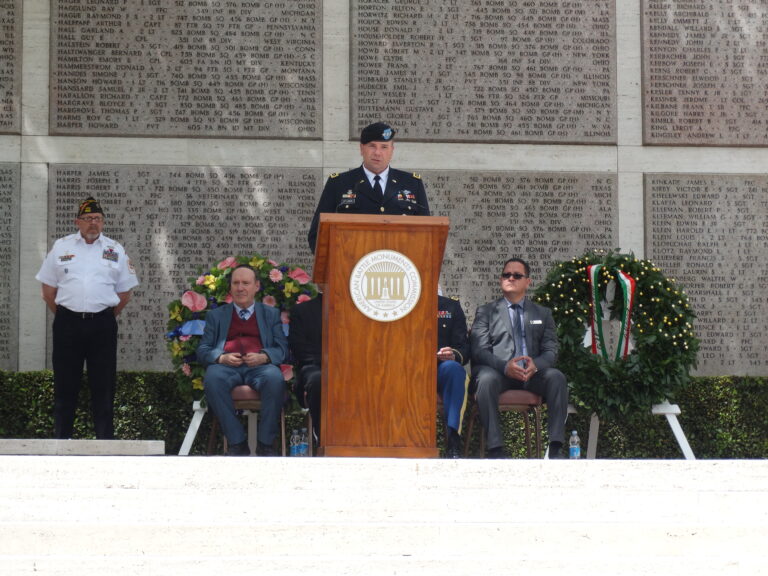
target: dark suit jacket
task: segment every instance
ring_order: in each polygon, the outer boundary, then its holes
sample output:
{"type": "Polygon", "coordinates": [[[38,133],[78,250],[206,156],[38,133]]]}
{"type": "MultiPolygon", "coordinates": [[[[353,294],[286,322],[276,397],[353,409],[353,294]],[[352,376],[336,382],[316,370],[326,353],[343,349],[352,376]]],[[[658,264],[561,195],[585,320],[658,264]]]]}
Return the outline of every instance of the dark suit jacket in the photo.
{"type": "Polygon", "coordinates": [[[418,175],[390,168],[386,188],[383,196],[374,192],[361,165],[361,167],[339,174],[333,174],[328,178],[313,218],[308,235],[310,249],[314,252],[318,230],[320,214],[325,213],[408,215],[428,216],[430,213],[425,189],[422,181],[418,175]]]}
{"type": "Polygon", "coordinates": [[[469,359],[469,344],[465,314],[458,301],[442,296],[438,296],[438,349],[445,347],[449,347],[453,349],[456,356],[456,361],[462,364],[466,364],[469,359]]]}
{"type": "Polygon", "coordinates": [[[319,294],[316,298],[296,305],[291,309],[288,340],[289,345],[298,368],[309,365],[320,366],[322,355],[322,294],[319,294]]]}
{"type": "MultiPolygon", "coordinates": [[[[204,366],[216,363],[219,356],[224,352],[224,347],[231,322],[234,304],[224,304],[208,312],[205,318],[205,329],[197,350],[197,359],[204,366]]],[[[280,365],[284,360],[288,351],[287,340],[283,332],[280,312],[275,308],[256,302],[253,316],[256,317],[264,353],[268,354],[271,364],[280,365]]]]}
{"type": "MultiPolygon", "coordinates": [[[[515,348],[513,330],[507,307],[507,300],[503,297],[495,301],[481,306],[477,310],[470,334],[470,341],[473,365],[488,365],[503,374],[508,361],[521,354],[515,348]]],[[[525,298],[523,311],[527,352],[539,370],[553,367],[556,361],[558,349],[558,343],[555,324],[550,310],[525,298]]]]}

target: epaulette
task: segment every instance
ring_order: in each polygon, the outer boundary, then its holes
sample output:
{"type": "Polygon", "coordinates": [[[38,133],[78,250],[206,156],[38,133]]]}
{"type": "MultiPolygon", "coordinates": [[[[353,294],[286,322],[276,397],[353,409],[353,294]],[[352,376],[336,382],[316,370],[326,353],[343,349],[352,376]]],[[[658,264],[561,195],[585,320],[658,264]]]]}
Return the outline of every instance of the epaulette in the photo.
{"type": "Polygon", "coordinates": [[[339,173],[334,173],[330,174],[329,178],[333,179],[334,178],[338,177],[339,175],[339,173]]]}
{"type": "Polygon", "coordinates": [[[413,177],[417,179],[421,179],[421,175],[417,173],[413,173],[413,177]]]}

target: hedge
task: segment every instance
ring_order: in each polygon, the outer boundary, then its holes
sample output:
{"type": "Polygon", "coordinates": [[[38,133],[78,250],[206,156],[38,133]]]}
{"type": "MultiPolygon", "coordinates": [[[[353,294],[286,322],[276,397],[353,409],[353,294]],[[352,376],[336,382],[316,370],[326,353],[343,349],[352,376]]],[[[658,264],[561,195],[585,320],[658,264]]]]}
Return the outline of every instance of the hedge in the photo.
{"type": "MultiPolygon", "coordinates": [[[[682,410],[679,420],[697,459],[768,458],[768,378],[721,377],[717,378],[694,378],[674,400],[682,410]]],[[[115,418],[116,437],[121,439],[164,440],[167,454],[177,454],[192,416],[190,399],[179,393],[173,373],[164,372],[120,372],[118,376],[115,418]]],[[[0,438],[50,438],[52,433],[53,382],[51,371],[17,373],[0,371],[0,438]]],[[[603,458],[682,458],[681,452],[664,416],[652,416],[650,412],[623,418],[601,420],[597,456],[603,458]]],[[[520,415],[506,413],[503,418],[509,453],[516,457],[524,457],[520,415]]],[[[82,388],[75,426],[75,438],[94,438],[86,384],[82,388]]],[[[586,454],[590,413],[580,413],[569,417],[567,429],[578,429],[582,442],[582,450],[586,454]]],[[[192,454],[204,454],[212,420],[206,415],[192,450],[192,454]]],[[[304,421],[294,404],[290,404],[287,429],[302,427],[304,421]]],[[[471,440],[473,456],[477,453],[478,433],[471,440]]],[[[439,440],[442,445],[442,423],[438,423],[439,440]]],[[[216,449],[222,449],[220,438],[216,449]]],[[[544,428],[546,434],[546,414],[544,428]]]]}

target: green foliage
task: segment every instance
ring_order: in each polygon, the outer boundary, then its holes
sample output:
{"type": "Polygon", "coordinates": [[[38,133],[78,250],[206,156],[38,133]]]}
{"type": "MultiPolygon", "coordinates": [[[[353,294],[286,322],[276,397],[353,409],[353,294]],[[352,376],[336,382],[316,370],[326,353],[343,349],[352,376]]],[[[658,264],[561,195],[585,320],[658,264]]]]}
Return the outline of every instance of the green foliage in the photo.
{"type": "MultiPolygon", "coordinates": [[[[768,458],[768,379],[723,377],[719,378],[694,378],[678,391],[676,402],[682,410],[679,420],[696,456],[701,459],[768,458]]],[[[167,454],[177,454],[192,416],[191,401],[178,390],[173,372],[119,372],[115,413],[116,437],[122,439],[165,440],[167,454]]],[[[53,377],[50,371],[20,373],[0,371],[0,438],[48,438],[52,436],[53,377]]],[[[644,410],[627,415],[601,417],[597,456],[601,458],[682,458],[681,453],[664,416],[651,416],[649,404],[644,410]]],[[[522,421],[520,415],[509,413],[502,415],[508,452],[514,457],[524,458],[522,421]]],[[[88,389],[84,381],[75,424],[75,438],[94,438],[88,389]]],[[[584,454],[588,447],[589,411],[580,410],[578,414],[569,416],[567,430],[578,429],[584,454]]],[[[212,419],[206,415],[192,450],[193,454],[205,454],[212,419]]],[[[306,425],[293,403],[287,418],[288,430],[306,425]]],[[[477,455],[479,425],[471,440],[472,454],[477,455]]],[[[221,454],[221,434],[215,440],[215,449],[221,454]]],[[[438,419],[438,434],[442,438],[443,423],[438,419]]],[[[543,442],[546,443],[546,416],[543,423],[543,442]]]]}
{"type": "Polygon", "coordinates": [[[597,412],[601,417],[616,417],[646,410],[648,406],[667,399],[671,401],[688,382],[690,369],[695,365],[699,344],[693,330],[694,313],[688,303],[687,297],[674,280],[667,279],[652,262],[635,258],[632,254],[597,251],[557,264],[534,293],[534,299],[551,309],[557,327],[560,346],[558,365],[566,375],[572,388],[572,402],[585,410],[597,412]],[[593,354],[583,342],[592,314],[588,268],[592,265],[603,265],[597,281],[598,298],[609,311],[611,320],[620,319],[625,312],[625,302],[619,295],[621,290],[616,287],[616,297],[607,303],[609,283],[617,287],[617,273],[621,271],[633,278],[636,284],[635,305],[631,311],[631,338],[635,347],[626,358],[615,360],[612,355],[593,354]]]}

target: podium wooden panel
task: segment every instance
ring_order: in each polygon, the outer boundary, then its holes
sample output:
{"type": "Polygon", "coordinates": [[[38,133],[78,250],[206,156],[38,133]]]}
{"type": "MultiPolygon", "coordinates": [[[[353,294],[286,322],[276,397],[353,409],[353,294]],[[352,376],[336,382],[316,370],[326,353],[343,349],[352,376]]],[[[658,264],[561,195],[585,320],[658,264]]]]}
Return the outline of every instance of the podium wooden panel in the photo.
{"type": "Polygon", "coordinates": [[[321,214],[312,280],[323,287],[323,343],[320,454],[334,456],[411,457],[437,457],[436,429],[437,323],[437,293],[439,277],[449,226],[448,218],[434,217],[321,214]],[[378,250],[392,250],[403,254],[413,262],[421,276],[421,293],[418,302],[408,315],[395,321],[385,322],[370,319],[357,309],[350,291],[350,275],[361,257],[378,250]]]}

